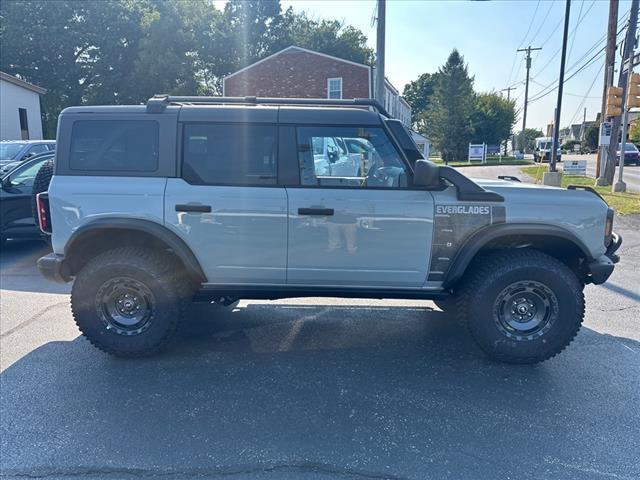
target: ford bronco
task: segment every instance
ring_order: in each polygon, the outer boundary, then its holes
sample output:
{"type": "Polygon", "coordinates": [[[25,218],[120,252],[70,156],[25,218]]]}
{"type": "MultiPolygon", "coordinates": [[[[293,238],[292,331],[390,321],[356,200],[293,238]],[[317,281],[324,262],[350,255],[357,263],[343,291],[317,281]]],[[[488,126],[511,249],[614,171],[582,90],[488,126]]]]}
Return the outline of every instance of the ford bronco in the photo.
{"type": "Polygon", "coordinates": [[[243,298],[272,299],[309,296],[428,299],[466,325],[481,349],[492,359],[514,363],[536,363],[560,353],[578,333],[585,312],[584,285],[604,283],[613,271],[621,238],[613,232],[613,210],[587,186],[565,189],[527,185],[512,177],[474,182],[453,168],[440,166],[423,159],[402,123],[393,119],[373,100],[324,100],[155,96],[144,106],[70,107],[59,115],[55,169],[48,192],[39,194],[37,204],[41,229],[51,235],[53,252],[37,261],[43,276],[64,283],[72,280],[71,309],[79,329],[98,349],[120,356],[150,355],[165,347],[181,324],[189,301],[200,300],[229,304],[243,298]]]}

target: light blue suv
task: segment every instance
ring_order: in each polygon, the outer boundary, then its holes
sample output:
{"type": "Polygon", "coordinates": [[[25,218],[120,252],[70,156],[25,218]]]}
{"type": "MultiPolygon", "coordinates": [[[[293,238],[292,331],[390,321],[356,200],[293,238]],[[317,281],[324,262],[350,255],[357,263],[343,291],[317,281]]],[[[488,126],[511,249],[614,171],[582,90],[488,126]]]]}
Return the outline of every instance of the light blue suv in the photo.
{"type": "Polygon", "coordinates": [[[576,335],[584,315],[583,285],[604,282],[612,272],[621,240],[612,230],[613,212],[599,196],[587,188],[563,189],[526,185],[515,180],[472,181],[454,169],[424,161],[404,127],[372,100],[322,100],[155,96],[144,106],[73,107],[64,110],[59,119],[55,172],[48,193],[38,196],[41,227],[50,233],[54,252],[37,262],[44,276],[59,281],[75,280],[71,297],[73,314],[81,331],[97,348],[121,356],[140,356],[157,352],[167,344],[184,319],[186,305],[194,299],[229,304],[241,298],[266,299],[309,296],[428,299],[467,323],[479,346],[493,359],[517,363],[535,363],[559,353],[576,335]]]}

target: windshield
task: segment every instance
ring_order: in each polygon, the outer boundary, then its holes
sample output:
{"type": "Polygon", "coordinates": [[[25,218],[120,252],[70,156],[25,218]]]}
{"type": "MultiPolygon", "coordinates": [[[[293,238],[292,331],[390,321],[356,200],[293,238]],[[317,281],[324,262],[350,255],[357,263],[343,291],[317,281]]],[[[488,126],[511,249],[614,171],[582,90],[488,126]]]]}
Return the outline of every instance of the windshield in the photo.
{"type": "Polygon", "coordinates": [[[0,160],[9,160],[14,159],[26,144],[27,143],[17,143],[11,142],[13,143],[0,143],[0,160]]]}
{"type": "MultiPolygon", "coordinates": [[[[632,151],[632,152],[637,150],[636,146],[634,144],[630,144],[628,143],[626,144],[625,145],[625,151],[632,151]]],[[[618,147],[618,150],[620,150],[620,144],[618,147]]]]}
{"type": "Polygon", "coordinates": [[[540,142],[538,148],[543,150],[547,150],[551,148],[551,142],[540,142]]]}

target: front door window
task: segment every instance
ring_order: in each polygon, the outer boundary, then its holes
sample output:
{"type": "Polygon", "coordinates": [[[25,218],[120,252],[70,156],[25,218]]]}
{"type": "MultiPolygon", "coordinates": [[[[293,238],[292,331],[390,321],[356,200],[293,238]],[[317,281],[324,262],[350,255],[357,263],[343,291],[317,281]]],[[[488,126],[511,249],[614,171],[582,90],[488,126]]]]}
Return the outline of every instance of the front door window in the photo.
{"type": "Polygon", "coordinates": [[[345,127],[301,127],[297,129],[298,147],[298,158],[301,174],[301,184],[308,186],[329,186],[379,188],[395,188],[407,186],[407,176],[405,167],[398,152],[382,128],[377,127],[367,128],[345,127]]]}

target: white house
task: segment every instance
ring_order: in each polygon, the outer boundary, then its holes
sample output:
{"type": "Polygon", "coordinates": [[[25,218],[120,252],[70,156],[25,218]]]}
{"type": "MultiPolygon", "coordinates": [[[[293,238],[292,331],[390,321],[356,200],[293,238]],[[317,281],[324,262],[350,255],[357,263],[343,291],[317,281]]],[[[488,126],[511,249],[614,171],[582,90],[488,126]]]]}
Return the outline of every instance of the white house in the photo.
{"type": "Polygon", "coordinates": [[[43,138],[40,102],[40,95],[44,94],[46,90],[0,71],[0,140],[38,140],[43,138]]]}
{"type": "Polygon", "coordinates": [[[429,158],[431,144],[428,138],[413,130],[411,130],[411,134],[412,138],[416,145],[419,151],[421,152],[425,159],[429,158]]]}

